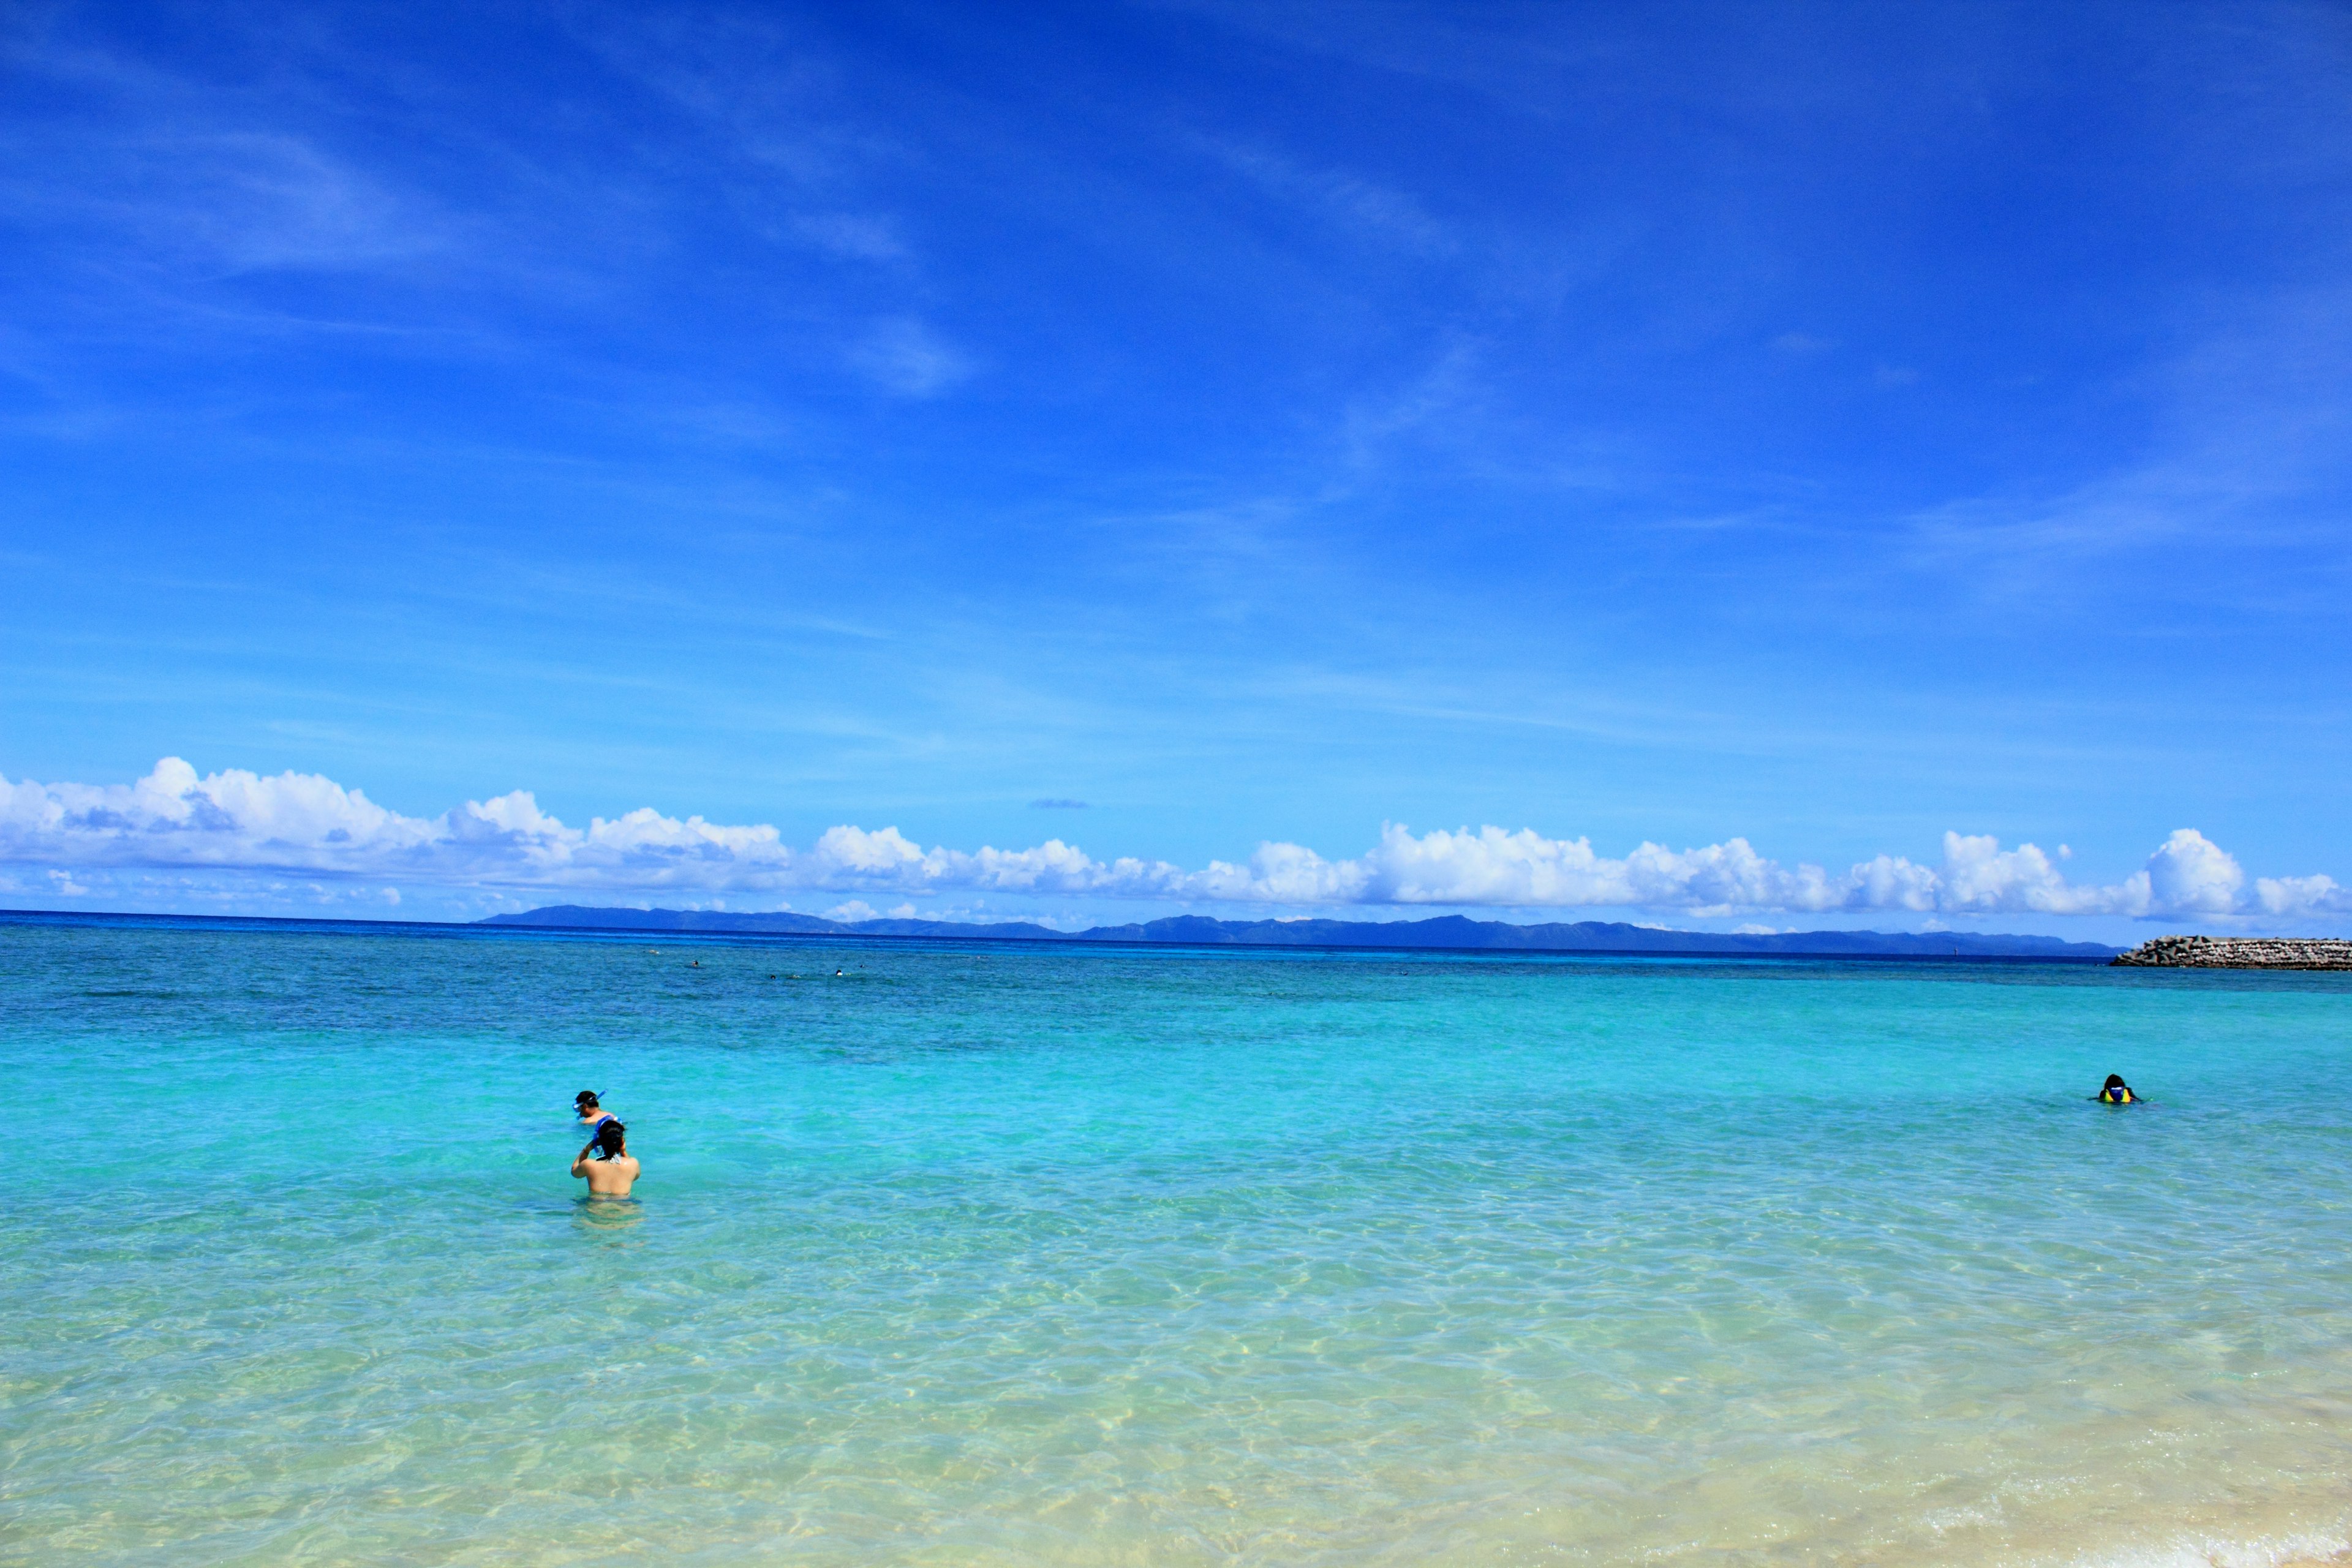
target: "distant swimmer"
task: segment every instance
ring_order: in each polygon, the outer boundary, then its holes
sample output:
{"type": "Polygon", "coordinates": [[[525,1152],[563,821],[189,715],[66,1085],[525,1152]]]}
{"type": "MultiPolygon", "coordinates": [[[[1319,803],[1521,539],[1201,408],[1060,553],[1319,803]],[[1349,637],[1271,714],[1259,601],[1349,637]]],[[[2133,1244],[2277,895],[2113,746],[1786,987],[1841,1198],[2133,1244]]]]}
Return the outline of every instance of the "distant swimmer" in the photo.
{"type": "Polygon", "coordinates": [[[627,1152],[625,1126],[609,1116],[596,1127],[595,1134],[574,1160],[570,1173],[588,1182],[591,1197],[627,1197],[641,1169],[640,1163],[627,1152]]]}
{"type": "Polygon", "coordinates": [[[601,1109],[597,1092],[583,1090],[575,1095],[575,1107],[580,1122],[584,1126],[593,1129],[603,1121],[613,1120],[613,1113],[601,1109]]]}
{"type": "Polygon", "coordinates": [[[2140,1100],[2128,1086],[2120,1075],[2109,1074],[2099,1094],[2094,1098],[2100,1102],[2116,1105],[2139,1103],[2140,1100]]]}

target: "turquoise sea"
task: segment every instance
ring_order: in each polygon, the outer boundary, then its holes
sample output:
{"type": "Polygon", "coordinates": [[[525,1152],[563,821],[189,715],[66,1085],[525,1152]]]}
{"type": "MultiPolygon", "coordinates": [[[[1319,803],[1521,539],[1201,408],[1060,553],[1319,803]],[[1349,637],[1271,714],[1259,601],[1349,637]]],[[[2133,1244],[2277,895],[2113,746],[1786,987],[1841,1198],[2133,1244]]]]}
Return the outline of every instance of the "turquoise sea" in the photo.
{"type": "Polygon", "coordinates": [[[129,1564],[2236,1563],[2340,1550],[2352,1510],[2352,976],[2197,973],[2012,963],[1598,959],[549,936],[0,920],[0,1060],[10,1191],[0,1253],[0,1562],[129,1564]],[[568,1174],[579,1089],[603,1090],[646,1165],[635,1203],[590,1205],[568,1174]],[[2156,1102],[2118,1111],[2086,1100],[2114,1069],[2156,1102]]]}

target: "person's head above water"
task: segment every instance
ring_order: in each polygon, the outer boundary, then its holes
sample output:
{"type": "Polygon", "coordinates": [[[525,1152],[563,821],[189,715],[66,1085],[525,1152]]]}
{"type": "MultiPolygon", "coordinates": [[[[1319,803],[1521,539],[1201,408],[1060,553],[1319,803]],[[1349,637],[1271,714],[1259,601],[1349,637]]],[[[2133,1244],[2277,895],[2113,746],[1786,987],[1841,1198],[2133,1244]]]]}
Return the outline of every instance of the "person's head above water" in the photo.
{"type": "Polygon", "coordinates": [[[2118,1074],[2110,1073],[2107,1077],[2103,1087],[2108,1089],[2114,1089],[2126,1087],[2125,1079],[2118,1074]]]}
{"type": "Polygon", "coordinates": [[[2119,1074],[2110,1073],[2096,1099],[2116,1103],[2127,1103],[2136,1100],[2137,1097],[2119,1074]]]}
{"type": "Polygon", "coordinates": [[[583,1090],[575,1095],[575,1105],[583,1113],[599,1108],[599,1096],[593,1091],[583,1090]]]}
{"type": "Polygon", "coordinates": [[[600,1158],[615,1159],[626,1156],[625,1128],[617,1119],[608,1119],[599,1125],[593,1141],[600,1158]]]}

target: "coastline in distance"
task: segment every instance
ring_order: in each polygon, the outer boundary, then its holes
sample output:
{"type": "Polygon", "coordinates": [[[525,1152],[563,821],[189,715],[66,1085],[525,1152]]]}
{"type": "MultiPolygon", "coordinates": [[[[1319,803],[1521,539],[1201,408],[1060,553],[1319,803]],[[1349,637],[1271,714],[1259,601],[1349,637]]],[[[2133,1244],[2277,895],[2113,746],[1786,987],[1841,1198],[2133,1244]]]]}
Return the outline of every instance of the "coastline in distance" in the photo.
{"type": "Polygon", "coordinates": [[[1358,921],[1328,919],[1231,921],[1190,915],[1064,932],[1031,922],[979,923],[915,919],[879,919],[846,923],[793,912],[759,913],[558,905],[489,917],[478,925],[720,933],[927,937],[953,939],[1374,948],[1629,952],[2070,958],[2105,962],[2123,950],[2112,946],[2026,934],[1831,931],[1764,934],[1675,931],[1616,922],[1587,921],[1526,924],[1445,916],[1416,921],[1358,921]]]}

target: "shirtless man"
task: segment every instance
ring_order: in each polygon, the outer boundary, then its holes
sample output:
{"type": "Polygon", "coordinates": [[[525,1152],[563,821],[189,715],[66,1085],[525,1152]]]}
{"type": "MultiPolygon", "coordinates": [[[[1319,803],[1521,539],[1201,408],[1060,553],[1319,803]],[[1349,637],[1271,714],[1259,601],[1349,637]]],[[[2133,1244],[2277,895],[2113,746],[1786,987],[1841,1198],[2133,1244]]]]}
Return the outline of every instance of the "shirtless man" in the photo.
{"type": "Polygon", "coordinates": [[[613,1113],[601,1109],[598,1095],[593,1091],[583,1090],[575,1096],[575,1106],[581,1124],[592,1131],[603,1121],[613,1118],[613,1113]]]}
{"type": "Polygon", "coordinates": [[[609,1115],[596,1125],[594,1135],[572,1164],[571,1175],[588,1181],[590,1197],[627,1197],[641,1169],[640,1163],[626,1151],[625,1125],[609,1115]]]}

